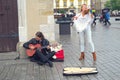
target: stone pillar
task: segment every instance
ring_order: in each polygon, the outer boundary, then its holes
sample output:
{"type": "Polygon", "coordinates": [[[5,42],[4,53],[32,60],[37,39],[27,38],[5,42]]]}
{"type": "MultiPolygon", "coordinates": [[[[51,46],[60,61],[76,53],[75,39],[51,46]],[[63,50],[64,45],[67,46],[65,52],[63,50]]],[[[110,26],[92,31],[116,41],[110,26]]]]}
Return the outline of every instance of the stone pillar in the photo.
{"type": "Polygon", "coordinates": [[[74,2],[73,3],[75,8],[78,8],[78,0],[74,0],[74,2]]]}
{"type": "Polygon", "coordinates": [[[82,4],[84,4],[84,0],[82,0],[82,4]]]}
{"type": "Polygon", "coordinates": [[[89,8],[91,8],[91,0],[87,0],[87,5],[88,3],[89,8]]]}
{"type": "Polygon", "coordinates": [[[54,10],[56,7],[56,0],[53,0],[54,10]]]}
{"type": "Polygon", "coordinates": [[[63,0],[60,0],[59,3],[59,8],[63,8],[63,0]]]}
{"type": "Polygon", "coordinates": [[[18,20],[19,18],[18,22],[19,20],[18,24],[19,23],[18,27],[19,35],[19,42],[23,42],[27,40],[28,39],[27,30],[27,24],[26,11],[26,0],[17,0],[18,4],[17,3],[18,7],[18,20]]]}
{"type": "Polygon", "coordinates": [[[67,8],[71,7],[70,6],[70,0],[67,0],[67,8]]]}

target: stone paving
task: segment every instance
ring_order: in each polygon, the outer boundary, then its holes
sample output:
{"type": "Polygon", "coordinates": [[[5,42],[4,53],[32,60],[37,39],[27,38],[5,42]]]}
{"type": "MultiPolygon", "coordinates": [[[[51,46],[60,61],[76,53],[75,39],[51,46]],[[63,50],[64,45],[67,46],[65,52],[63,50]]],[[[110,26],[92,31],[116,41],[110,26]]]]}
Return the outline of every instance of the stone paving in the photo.
{"type": "Polygon", "coordinates": [[[105,26],[101,23],[97,22],[97,25],[92,27],[92,31],[93,41],[95,45],[95,49],[97,54],[97,61],[95,62],[93,61],[91,52],[88,45],[86,45],[86,49],[85,60],[81,61],[78,60],[80,54],[79,43],[80,45],[77,33],[71,28],[71,35],[59,35],[58,30],[57,32],[58,26],[56,26],[56,32],[57,30],[56,37],[57,35],[56,40],[62,44],[65,52],[65,58],[64,62],[54,62],[54,67],[52,68],[50,68],[47,64],[43,66],[40,66],[33,62],[31,62],[27,59],[14,60],[14,59],[17,55],[17,53],[15,52],[5,53],[1,53],[0,56],[0,80],[119,80],[120,78],[120,46],[119,48],[120,42],[120,21],[114,21],[115,18],[111,18],[111,21],[112,25],[110,26],[105,26]],[[81,66],[88,67],[96,67],[98,71],[98,74],[89,75],[73,76],[62,76],[63,68],[68,66],[72,66],[83,67],[81,66]]]}

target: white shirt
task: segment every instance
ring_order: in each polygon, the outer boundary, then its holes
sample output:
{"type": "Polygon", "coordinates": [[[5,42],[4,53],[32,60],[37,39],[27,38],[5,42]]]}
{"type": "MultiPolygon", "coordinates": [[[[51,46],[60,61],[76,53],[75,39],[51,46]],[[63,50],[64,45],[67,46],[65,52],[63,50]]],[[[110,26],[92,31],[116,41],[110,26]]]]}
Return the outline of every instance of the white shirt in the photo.
{"type": "Polygon", "coordinates": [[[92,18],[90,13],[83,16],[82,15],[81,13],[77,14],[76,17],[78,17],[77,20],[74,20],[74,23],[77,31],[80,32],[81,32],[87,28],[89,28],[90,27],[93,20],[93,18],[92,18]]]}

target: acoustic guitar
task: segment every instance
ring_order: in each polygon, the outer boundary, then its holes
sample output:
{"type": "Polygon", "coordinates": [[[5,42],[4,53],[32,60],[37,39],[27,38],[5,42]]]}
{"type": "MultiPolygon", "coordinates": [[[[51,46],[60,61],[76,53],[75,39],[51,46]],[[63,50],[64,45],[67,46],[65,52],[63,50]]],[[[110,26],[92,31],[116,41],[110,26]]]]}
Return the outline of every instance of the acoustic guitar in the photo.
{"type": "Polygon", "coordinates": [[[36,47],[33,49],[27,49],[26,52],[27,56],[31,57],[32,56],[35,54],[37,48],[38,49],[39,48],[40,50],[41,46],[40,44],[34,44],[36,45],[30,44],[28,45],[31,46],[36,47]]]}
{"type": "MultiPolygon", "coordinates": [[[[40,50],[48,47],[46,46],[42,46],[39,44],[34,44],[36,45],[30,44],[29,45],[29,46],[33,46],[35,48],[33,49],[28,49],[26,50],[26,54],[30,57],[34,55],[37,49],[40,50]]],[[[49,44],[49,46],[50,46],[50,45],[49,44]]]]}

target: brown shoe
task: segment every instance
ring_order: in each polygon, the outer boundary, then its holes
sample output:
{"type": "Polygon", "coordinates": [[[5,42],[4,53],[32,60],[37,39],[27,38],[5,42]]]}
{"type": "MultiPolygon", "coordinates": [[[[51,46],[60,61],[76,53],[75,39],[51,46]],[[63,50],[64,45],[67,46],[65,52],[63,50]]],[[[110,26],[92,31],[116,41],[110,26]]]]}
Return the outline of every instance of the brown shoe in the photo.
{"type": "Polygon", "coordinates": [[[93,54],[93,60],[96,61],[96,52],[91,53],[93,54]]]}
{"type": "Polygon", "coordinates": [[[81,54],[79,60],[85,59],[84,58],[85,55],[84,52],[81,52],[81,54]]]}

